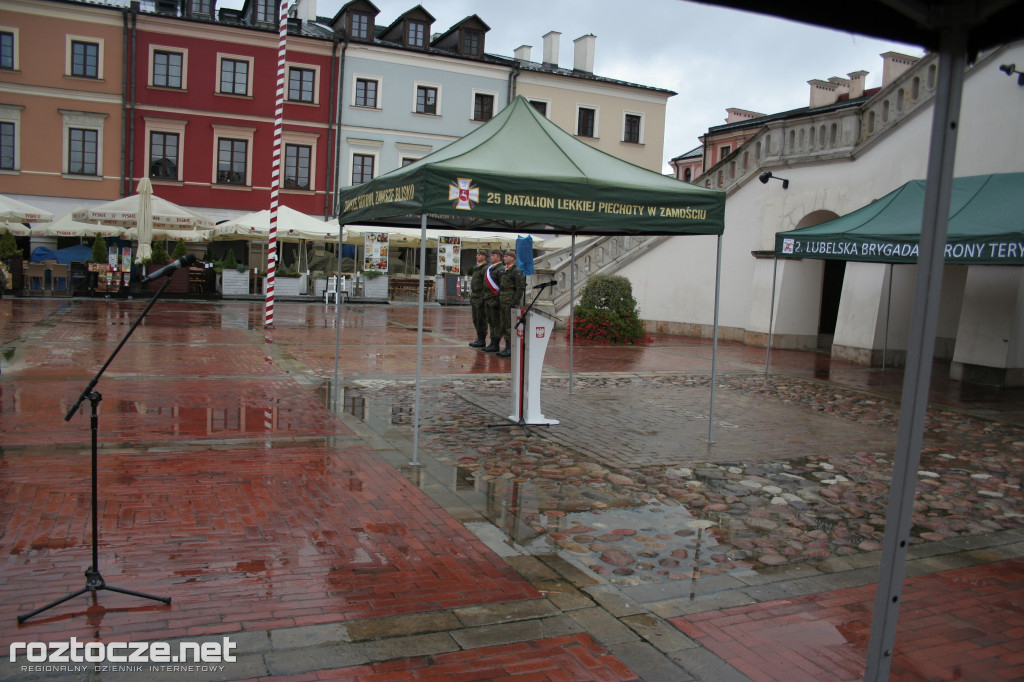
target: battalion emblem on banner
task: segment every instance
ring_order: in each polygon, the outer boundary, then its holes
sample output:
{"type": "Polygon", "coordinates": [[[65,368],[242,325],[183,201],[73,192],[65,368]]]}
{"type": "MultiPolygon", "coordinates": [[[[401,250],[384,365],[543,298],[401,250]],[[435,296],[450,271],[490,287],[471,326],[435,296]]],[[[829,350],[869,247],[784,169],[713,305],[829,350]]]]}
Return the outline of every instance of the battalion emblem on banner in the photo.
{"type": "Polygon", "coordinates": [[[467,178],[456,178],[456,184],[449,184],[449,200],[454,201],[454,209],[472,210],[479,201],[480,190],[478,186],[474,185],[472,180],[467,178]]]}
{"type": "Polygon", "coordinates": [[[536,330],[536,338],[544,338],[546,333],[545,329],[547,328],[543,327],[538,327],[536,330]]]}
{"type": "Polygon", "coordinates": [[[783,243],[783,254],[794,254],[794,248],[795,240],[791,238],[784,238],[783,243]]]}

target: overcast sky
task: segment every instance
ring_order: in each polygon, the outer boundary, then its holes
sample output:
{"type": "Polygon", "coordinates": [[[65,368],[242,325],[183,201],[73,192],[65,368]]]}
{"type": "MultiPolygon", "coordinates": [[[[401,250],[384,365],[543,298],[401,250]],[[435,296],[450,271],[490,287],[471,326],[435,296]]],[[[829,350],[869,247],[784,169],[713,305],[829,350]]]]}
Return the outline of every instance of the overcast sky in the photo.
{"type": "MultiPolygon", "coordinates": [[[[922,48],[679,0],[371,0],[380,10],[376,23],[386,25],[419,3],[435,17],[434,32],[442,32],[465,17],[476,13],[491,29],[486,38],[487,52],[508,57],[522,44],[533,45],[532,60],[541,61],[544,34],[553,30],[561,33],[560,66],[572,68],[574,39],[589,33],[596,35],[595,74],[670,90],[679,93],[668,100],[664,162],[699,145],[698,136],[724,121],[726,108],[734,107],[769,114],[809,105],[809,80],[845,77],[852,71],[868,71],[867,88],[881,86],[882,52],[895,51],[921,57],[922,48]]],[[[346,0],[317,0],[317,15],[333,17],[346,0]]],[[[240,7],[243,0],[220,0],[219,7],[240,7]]],[[[860,11],[854,3],[849,11],[860,11]]]]}

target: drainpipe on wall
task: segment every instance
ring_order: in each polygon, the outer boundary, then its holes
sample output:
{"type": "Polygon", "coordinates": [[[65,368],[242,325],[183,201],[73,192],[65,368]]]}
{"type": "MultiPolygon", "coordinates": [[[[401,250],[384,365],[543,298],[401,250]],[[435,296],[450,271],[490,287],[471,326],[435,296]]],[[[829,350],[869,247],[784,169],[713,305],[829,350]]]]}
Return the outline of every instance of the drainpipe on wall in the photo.
{"type": "Polygon", "coordinates": [[[121,197],[125,196],[124,191],[126,180],[126,141],[124,132],[126,128],[128,94],[127,89],[129,42],[128,17],[128,8],[122,9],[123,29],[122,62],[122,102],[120,146],[120,170],[119,193],[121,197]]]}
{"type": "MultiPolygon", "coordinates": [[[[343,104],[345,61],[349,40],[346,32],[339,63],[339,68],[337,82],[336,105],[336,118],[337,130],[335,139],[334,180],[334,187],[332,191],[332,197],[333,215],[337,216],[341,213],[338,203],[338,191],[341,185],[339,178],[340,173],[341,155],[342,112],[343,104]]],[[[339,264],[341,262],[339,249],[339,264]]]]}
{"type": "Polygon", "coordinates": [[[332,38],[331,69],[329,99],[329,129],[326,147],[325,164],[324,174],[325,180],[324,219],[329,220],[332,216],[333,203],[331,199],[333,192],[333,179],[331,173],[334,150],[332,143],[332,138],[335,131],[335,119],[340,108],[336,98],[337,87],[336,74],[339,70],[336,61],[337,51],[339,40],[339,35],[337,31],[332,38]]]}
{"type": "Polygon", "coordinates": [[[128,159],[128,191],[124,192],[124,187],[122,184],[122,196],[130,196],[132,189],[132,175],[134,167],[135,140],[134,133],[137,78],[136,74],[137,28],[137,16],[140,6],[139,0],[133,0],[130,7],[130,11],[132,20],[131,33],[130,63],[131,75],[130,84],[131,94],[129,102],[129,134],[128,159]]]}
{"type": "Polygon", "coordinates": [[[513,66],[509,77],[508,92],[508,103],[510,104],[516,95],[517,87],[517,79],[521,69],[518,61],[516,61],[513,66]]]}

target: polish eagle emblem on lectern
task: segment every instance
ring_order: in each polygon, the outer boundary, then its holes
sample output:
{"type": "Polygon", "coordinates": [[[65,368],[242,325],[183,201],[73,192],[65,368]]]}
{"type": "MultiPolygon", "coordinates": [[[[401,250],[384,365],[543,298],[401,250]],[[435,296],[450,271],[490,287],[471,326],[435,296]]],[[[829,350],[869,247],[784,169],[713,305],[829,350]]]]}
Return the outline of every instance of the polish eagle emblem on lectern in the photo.
{"type": "Polygon", "coordinates": [[[467,178],[457,178],[455,184],[449,184],[449,200],[454,201],[454,208],[465,210],[472,210],[479,201],[480,191],[478,186],[474,185],[472,180],[467,178]]]}

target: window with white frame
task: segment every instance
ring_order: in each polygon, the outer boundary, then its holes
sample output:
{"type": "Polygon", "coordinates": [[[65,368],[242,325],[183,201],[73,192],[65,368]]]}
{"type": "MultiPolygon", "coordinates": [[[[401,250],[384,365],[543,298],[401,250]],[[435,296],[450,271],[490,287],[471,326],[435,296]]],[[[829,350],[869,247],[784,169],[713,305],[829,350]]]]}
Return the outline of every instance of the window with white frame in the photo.
{"type": "Polygon", "coordinates": [[[477,121],[488,121],[493,117],[494,113],[496,97],[496,93],[474,91],[472,120],[477,121]]]}
{"type": "Polygon", "coordinates": [[[317,143],[319,138],[317,134],[288,131],[284,131],[282,135],[283,153],[283,189],[290,190],[311,191],[316,188],[317,143]]]}
{"type": "Polygon", "coordinates": [[[577,124],[576,135],[583,137],[596,137],[597,129],[597,109],[592,107],[577,106],[577,124]]]}
{"type": "Polygon", "coordinates": [[[290,67],[288,70],[288,99],[294,102],[311,103],[315,103],[316,99],[318,79],[318,72],[315,68],[303,67],[290,67]]]}
{"type": "Polygon", "coordinates": [[[644,118],[642,114],[632,113],[625,113],[623,121],[623,136],[622,138],[623,142],[640,144],[643,140],[643,122],[644,118]]]}
{"type": "Polygon", "coordinates": [[[307,190],[311,189],[310,183],[312,151],[311,147],[303,145],[285,144],[285,155],[283,185],[284,189],[296,189],[307,190]]]}
{"type": "Polygon", "coordinates": [[[415,86],[415,113],[431,115],[440,115],[441,111],[440,102],[440,86],[432,84],[419,84],[418,82],[415,86]]]}
{"type": "Polygon", "coordinates": [[[180,138],[179,134],[170,132],[152,131],[149,137],[149,176],[154,179],[178,180],[180,138]]]}
{"type": "Polygon", "coordinates": [[[107,114],[67,110],[62,110],[63,135],[62,166],[64,173],[70,176],[102,178],[103,164],[102,148],[103,136],[103,127],[107,114]]]}
{"type": "Polygon", "coordinates": [[[354,153],[352,156],[352,176],[351,185],[357,185],[373,179],[376,162],[376,155],[365,153],[354,153]]]}
{"type": "Polygon", "coordinates": [[[356,76],[355,83],[353,105],[357,107],[375,109],[379,109],[381,100],[380,97],[381,84],[380,79],[362,76],[356,76]]]}
{"type": "Polygon", "coordinates": [[[532,99],[529,101],[532,107],[533,106],[535,110],[545,117],[549,117],[549,111],[550,101],[546,100],[532,99]]]}
{"type": "Polygon", "coordinates": [[[23,107],[19,105],[0,105],[0,170],[7,171],[15,171],[20,169],[20,146],[19,142],[20,130],[20,118],[23,107]]]}
{"type": "Polygon", "coordinates": [[[249,84],[252,67],[252,58],[227,55],[218,55],[218,68],[219,78],[218,93],[225,94],[247,96],[249,92],[249,84]]]}
{"type": "Polygon", "coordinates": [[[18,41],[18,36],[19,32],[18,28],[3,26],[0,29],[0,70],[19,70],[18,41]]]}
{"type": "Polygon", "coordinates": [[[244,186],[251,187],[252,158],[253,140],[255,133],[255,128],[232,126],[214,125],[214,160],[213,187],[244,186]]]}
{"type": "Polygon", "coordinates": [[[146,153],[148,176],[154,180],[171,181],[183,181],[183,177],[185,138],[186,120],[166,119],[143,116],[146,130],[146,153]]]}
{"type": "Polygon", "coordinates": [[[160,87],[176,89],[185,89],[187,85],[186,75],[187,71],[187,53],[181,50],[165,48],[150,45],[150,85],[154,87],[160,87]]]}
{"type": "Polygon", "coordinates": [[[66,75],[77,77],[95,79],[103,79],[103,40],[89,37],[67,36],[66,51],[66,75]]]}

